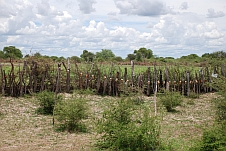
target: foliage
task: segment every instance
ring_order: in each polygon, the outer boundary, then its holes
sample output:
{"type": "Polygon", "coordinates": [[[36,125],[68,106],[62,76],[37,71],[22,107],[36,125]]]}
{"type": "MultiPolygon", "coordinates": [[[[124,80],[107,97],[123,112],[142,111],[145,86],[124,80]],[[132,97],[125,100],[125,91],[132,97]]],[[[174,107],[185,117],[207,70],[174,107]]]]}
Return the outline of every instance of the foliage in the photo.
{"type": "Polygon", "coordinates": [[[3,50],[3,52],[5,56],[5,58],[22,58],[23,56],[21,50],[17,48],[14,46],[7,46],[9,47],[4,47],[3,50]]]}
{"type": "Polygon", "coordinates": [[[222,51],[215,51],[217,52],[210,53],[206,53],[202,55],[202,58],[207,58],[211,59],[214,58],[221,59],[226,58],[226,52],[222,51]]]}
{"type": "Polygon", "coordinates": [[[5,57],[5,56],[4,52],[0,50],[0,58],[4,59],[5,57]]]}
{"type": "Polygon", "coordinates": [[[88,61],[92,62],[93,62],[93,61],[95,57],[95,55],[93,53],[86,50],[83,50],[83,54],[82,54],[79,56],[87,62],[90,62],[88,61]]]}
{"type": "Polygon", "coordinates": [[[222,96],[216,100],[217,112],[217,120],[220,121],[226,121],[226,92],[225,94],[226,90],[226,86],[225,88],[226,82],[226,77],[220,76],[218,74],[218,78],[213,78],[212,83],[209,84],[214,88],[214,89],[218,91],[218,93],[222,96]]]}
{"type": "Polygon", "coordinates": [[[160,131],[159,129],[159,125],[155,117],[150,117],[150,110],[148,107],[140,106],[141,108],[137,109],[135,108],[132,100],[128,99],[121,99],[114,103],[116,104],[111,104],[104,110],[102,118],[98,120],[97,127],[97,132],[99,136],[98,141],[96,145],[101,149],[118,150],[127,151],[142,150],[146,151],[157,150],[160,146],[160,140],[159,135],[160,131]]]}
{"type": "Polygon", "coordinates": [[[219,94],[221,94],[221,97],[216,99],[215,101],[217,109],[216,113],[217,117],[217,123],[214,124],[211,129],[206,130],[203,134],[201,144],[199,148],[197,150],[205,151],[222,150],[226,150],[226,93],[225,95],[226,89],[225,85],[226,83],[226,78],[221,76],[217,77],[219,78],[214,78],[212,83],[209,84],[214,88],[214,89],[218,91],[219,94]]]}
{"type": "Polygon", "coordinates": [[[128,54],[126,60],[130,60],[128,61],[135,60],[136,59],[136,55],[134,54],[128,54]]]}
{"type": "MultiPolygon", "coordinates": [[[[37,94],[37,98],[39,102],[40,108],[38,108],[38,113],[45,114],[53,114],[53,112],[55,101],[54,102],[55,98],[55,94],[54,92],[44,91],[42,92],[41,92],[37,94]]],[[[61,100],[61,96],[58,96],[56,99],[57,103],[58,102],[61,100]]]]}
{"type": "Polygon", "coordinates": [[[80,58],[76,56],[73,56],[69,58],[74,62],[75,61],[77,63],[81,63],[81,59],[80,58]]]}
{"type": "Polygon", "coordinates": [[[220,126],[215,126],[210,129],[205,131],[203,134],[202,138],[202,142],[200,146],[200,149],[198,150],[205,151],[221,150],[224,151],[226,148],[226,132],[225,125],[222,129],[222,125],[218,125],[220,126]]]}
{"type": "Polygon", "coordinates": [[[73,98],[71,99],[62,101],[58,103],[57,104],[54,112],[56,116],[56,118],[60,123],[60,127],[62,130],[66,130],[70,132],[81,131],[79,132],[83,132],[87,129],[86,128],[82,121],[88,117],[88,109],[87,104],[85,99],[81,98],[73,98]]]}
{"type": "Polygon", "coordinates": [[[102,49],[102,51],[100,52],[96,52],[96,58],[99,59],[100,58],[105,60],[105,61],[110,59],[110,60],[114,58],[115,57],[114,53],[110,50],[106,49],[102,49]]]}
{"type": "Polygon", "coordinates": [[[151,49],[147,49],[143,47],[138,50],[134,50],[134,54],[136,54],[136,60],[138,56],[139,53],[139,57],[140,55],[142,59],[149,59],[153,57],[153,51],[151,49]]]}
{"type": "Polygon", "coordinates": [[[164,105],[168,112],[174,111],[174,107],[181,105],[181,104],[183,100],[183,96],[178,92],[166,91],[161,95],[160,96],[160,100],[163,105],[164,105]]]}
{"type": "Polygon", "coordinates": [[[118,56],[117,56],[113,58],[113,61],[122,62],[123,62],[123,61],[122,57],[118,56]]]}

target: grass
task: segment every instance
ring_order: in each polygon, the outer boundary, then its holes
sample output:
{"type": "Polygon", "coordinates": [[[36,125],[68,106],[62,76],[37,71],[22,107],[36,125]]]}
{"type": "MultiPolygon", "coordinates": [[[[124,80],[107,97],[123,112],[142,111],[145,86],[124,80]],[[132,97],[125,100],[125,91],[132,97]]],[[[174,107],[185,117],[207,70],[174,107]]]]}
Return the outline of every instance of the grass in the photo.
{"type": "MultiPolygon", "coordinates": [[[[85,121],[88,125],[89,133],[78,133],[60,132],[55,130],[52,124],[52,116],[48,115],[40,115],[35,112],[38,107],[38,100],[32,97],[21,98],[1,97],[0,100],[0,134],[0,150],[14,151],[15,150],[72,150],[85,151],[96,150],[93,146],[94,139],[95,134],[93,130],[94,129],[92,123],[96,116],[100,116],[105,106],[111,102],[119,98],[113,97],[103,97],[94,95],[80,94],[72,94],[74,95],[82,96],[88,100],[88,103],[91,110],[91,116],[85,121]]],[[[161,137],[166,147],[170,150],[179,151],[183,150],[184,151],[189,150],[190,147],[195,146],[197,142],[201,139],[202,132],[213,124],[215,112],[213,107],[214,103],[210,100],[218,96],[212,92],[208,94],[200,95],[200,97],[195,99],[185,98],[181,106],[176,107],[177,112],[168,113],[159,103],[157,113],[162,117],[161,128],[161,137]]],[[[154,110],[153,97],[149,97],[143,96],[144,102],[142,105],[149,105],[154,110]]],[[[65,97],[70,98],[71,94],[64,94],[65,97]]]]}

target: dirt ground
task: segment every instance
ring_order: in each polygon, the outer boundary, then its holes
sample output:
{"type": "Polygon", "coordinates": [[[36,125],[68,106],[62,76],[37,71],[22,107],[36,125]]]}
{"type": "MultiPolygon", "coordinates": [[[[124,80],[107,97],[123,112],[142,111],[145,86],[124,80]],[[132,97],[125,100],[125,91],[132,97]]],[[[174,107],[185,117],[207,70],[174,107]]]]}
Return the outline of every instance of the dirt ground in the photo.
{"type": "MultiPolygon", "coordinates": [[[[31,97],[23,98],[0,97],[0,151],[43,150],[60,150],[58,151],[66,150],[87,151],[94,150],[92,145],[94,140],[94,135],[92,131],[88,133],[79,133],[57,132],[52,125],[52,116],[48,116],[40,115],[35,112],[38,106],[37,100],[31,97]]],[[[198,99],[192,99],[186,98],[181,106],[177,107],[175,113],[168,113],[161,107],[159,107],[158,112],[162,116],[161,129],[162,131],[161,136],[165,142],[180,150],[185,150],[197,140],[201,138],[202,131],[207,127],[211,126],[214,120],[214,105],[213,101],[216,99],[217,95],[213,93],[209,93],[200,96],[198,99]]],[[[92,97],[90,103],[94,111],[97,112],[102,103],[100,103],[104,98],[98,96],[92,97]]],[[[148,102],[154,98],[148,97],[144,97],[148,102]]]]}

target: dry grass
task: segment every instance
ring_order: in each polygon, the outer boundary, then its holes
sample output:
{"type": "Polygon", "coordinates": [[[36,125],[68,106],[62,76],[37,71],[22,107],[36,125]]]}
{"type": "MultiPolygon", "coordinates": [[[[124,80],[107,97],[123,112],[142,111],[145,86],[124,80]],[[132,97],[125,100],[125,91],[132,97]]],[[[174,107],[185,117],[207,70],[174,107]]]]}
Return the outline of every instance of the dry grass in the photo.
{"type": "Polygon", "coordinates": [[[52,117],[50,116],[37,115],[35,112],[37,107],[38,106],[36,102],[33,98],[28,99],[20,98],[1,98],[0,108],[0,112],[2,113],[0,120],[0,126],[1,124],[0,131],[0,150],[5,151],[37,150],[60,150],[58,151],[67,150],[91,150],[89,146],[90,146],[90,141],[91,135],[82,133],[80,134],[71,133],[63,132],[58,132],[54,131],[52,123],[52,117]]]}
{"type": "MultiPolygon", "coordinates": [[[[58,132],[53,128],[52,121],[52,116],[39,115],[35,112],[38,106],[36,98],[22,98],[0,97],[0,151],[33,150],[74,150],[78,151],[83,150],[85,151],[94,150],[92,146],[94,135],[91,129],[89,133],[78,133],[58,132]]],[[[173,113],[168,113],[164,112],[162,124],[162,132],[161,136],[167,145],[171,145],[174,150],[186,150],[190,146],[194,145],[195,141],[201,138],[202,131],[213,123],[214,117],[213,103],[211,100],[218,96],[212,93],[203,95],[199,99],[191,100],[186,98],[182,106],[176,108],[177,112],[173,113]]],[[[88,96],[90,106],[92,111],[91,113],[94,117],[100,115],[101,109],[107,102],[111,98],[107,97],[93,96],[88,96]]],[[[154,98],[144,97],[145,100],[149,101],[154,98]]],[[[160,108],[158,112],[160,115],[160,108]]]]}
{"type": "Polygon", "coordinates": [[[213,93],[208,93],[210,94],[206,94],[199,96],[201,97],[197,99],[193,99],[185,98],[183,103],[180,107],[179,105],[176,109],[176,112],[170,113],[165,114],[163,118],[162,125],[162,138],[164,139],[165,143],[172,147],[174,151],[184,151],[195,145],[196,145],[197,141],[201,140],[202,133],[206,128],[210,127],[213,123],[215,118],[214,101],[217,96],[217,95],[213,93]]]}

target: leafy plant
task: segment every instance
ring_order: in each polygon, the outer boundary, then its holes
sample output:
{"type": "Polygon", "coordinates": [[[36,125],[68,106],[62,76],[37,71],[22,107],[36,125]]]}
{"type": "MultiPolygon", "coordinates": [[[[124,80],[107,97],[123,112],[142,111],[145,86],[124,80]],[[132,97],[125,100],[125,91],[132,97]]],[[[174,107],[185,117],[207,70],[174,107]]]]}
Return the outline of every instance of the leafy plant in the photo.
{"type": "Polygon", "coordinates": [[[56,105],[55,111],[56,119],[59,121],[60,129],[70,131],[68,132],[73,132],[78,131],[82,132],[86,131],[86,127],[82,121],[88,117],[88,109],[87,104],[85,99],[79,98],[73,98],[71,99],[62,101],[56,105]]]}
{"type": "MultiPolygon", "coordinates": [[[[37,98],[39,102],[40,107],[38,108],[37,112],[43,114],[53,114],[54,104],[55,100],[54,102],[55,97],[54,99],[55,95],[54,97],[55,93],[54,92],[44,91],[42,92],[41,92],[37,94],[37,98]]],[[[61,96],[58,96],[56,99],[57,102],[61,100],[61,96]]]]}
{"type": "Polygon", "coordinates": [[[177,92],[174,92],[166,91],[160,96],[160,100],[167,110],[169,112],[174,111],[174,108],[177,106],[181,105],[181,104],[183,100],[183,96],[179,94],[181,93],[177,92]]]}
{"type": "Polygon", "coordinates": [[[226,129],[225,125],[223,129],[222,125],[218,125],[217,127],[217,125],[211,129],[204,132],[202,138],[202,144],[200,150],[203,151],[209,151],[218,150],[222,150],[222,151],[226,149],[226,131],[225,127],[226,129]]]}
{"type": "Polygon", "coordinates": [[[134,104],[131,99],[121,99],[114,103],[116,104],[111,104],[104,110],[102,118],[99,119],[97,123],[97,132],[98,136],[98,140],[96,144],[99,149],[120,150],[124,151],[145,150],[149,151],[153,150],[157,150],[160,146],[160,140],[159,136],[160,130],[159,125],[155,117],[150,117],[150,109],[146,107],[139,108],[139,110],[135,108],[134,104]]]}
{"type": "Polygon", "coordinates": [[[201,147],[199,147],[199,150],[204,151],[222,150],[222,151],[226,150],[226,93],[225,95],[226,89],[225,85],[226,83],[226,78],[221,76],[217,78],[214,78],[212,83],[209,83],[214,89],[218,91],[219,94],[221,94],[221,97],[216,99],[215,101],[217,109],[216,111],[217,123],[215,123],[211,129],[207,130],[203,133],[201,144],[201,147]]]}

